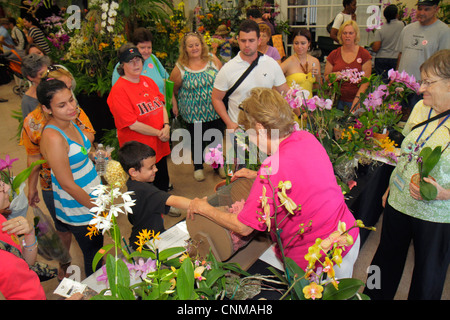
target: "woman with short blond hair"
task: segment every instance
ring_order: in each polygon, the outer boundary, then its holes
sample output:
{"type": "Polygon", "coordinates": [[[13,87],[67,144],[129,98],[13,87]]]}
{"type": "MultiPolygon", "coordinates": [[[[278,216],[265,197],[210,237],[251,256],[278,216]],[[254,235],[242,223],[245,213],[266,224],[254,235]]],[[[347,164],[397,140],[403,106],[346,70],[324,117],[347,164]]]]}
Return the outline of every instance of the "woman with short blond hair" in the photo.
{"type": "MultiPolygon", "coordinates": [[[[324,73],[325,80],[329,82],[329,76],[332,72],[338,75],[345,70],[355,69],[359,72],[363,71],[365,76],[370,76],[372,69],[372,58],[369,52],[358,44],[360,39],[360,35],[359,28],[355,21],[350,20],[343,23],[340,28],[338,34],[338,38],[341,46],[334,50],[328,55],[324,73]]],[[[341,95],[337,107],[342,110],[347,106],[352,112],[360,108],[360,94],[366,91],[369,85],[368,83],[361,84],[348,81],[341,81],[341,95]]]]}

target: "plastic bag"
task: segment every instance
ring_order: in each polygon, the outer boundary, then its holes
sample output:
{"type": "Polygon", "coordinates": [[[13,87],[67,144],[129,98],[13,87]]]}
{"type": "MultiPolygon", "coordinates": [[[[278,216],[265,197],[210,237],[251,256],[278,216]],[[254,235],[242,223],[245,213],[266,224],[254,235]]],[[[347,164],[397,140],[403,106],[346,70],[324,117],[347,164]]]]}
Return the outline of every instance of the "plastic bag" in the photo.
{"type": "Polygon", "coordinates": [[[26,194],[24,191],[25,185],[26,187],[26,182],[24,182],[20,185],[19,190],[19,194],[14,197],[10,204],[9,209],[11,213],[8,219],[11,219],[20,216],[26,217],[28,209],[28,199],[26,194]]]}
{"type": "Polygon", "coordinates": [[[37,238],[38,244],[38,253],[43,257],[48,260],[53,260],[58,261],[62,264],[66,264],[71,261],[71,257],[68,250],[63,244],[61,239],[57,233],[54,227],[53,222],[49,216],[45,215],[39,207],[33,207],[35,232],[37,238]]]}

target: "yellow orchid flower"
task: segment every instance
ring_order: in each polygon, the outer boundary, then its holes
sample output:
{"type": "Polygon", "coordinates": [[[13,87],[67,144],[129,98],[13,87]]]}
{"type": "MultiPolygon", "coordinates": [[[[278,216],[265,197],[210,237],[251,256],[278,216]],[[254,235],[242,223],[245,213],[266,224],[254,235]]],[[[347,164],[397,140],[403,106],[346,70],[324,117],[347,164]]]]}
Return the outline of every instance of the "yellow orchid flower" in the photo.
{"type": "Polygon", "coordinates": [[[308,269],[313,269],[314,266],[316,262],[317,261],[322,257],[320,245],[321,241],[321,239],[317,238],[315,244],[311,246],[308,249],[308,253],[303,257],[309,262],[308,266],[308,269]]]}
{"type": "Polygon", "coordinates": [[[328,277],[330,278],[334,278],[335,276],[335,272],[333,267],[333,263],[327,256],[325,259],[323,272],[326,272],[328,277]]]}
{"type": "Polygon", "coordinates": [[[207,279],[201,275],[205,271],[205,267],[203,266],[198,266],[194,271],[194,278],[200,281],[205,280],[207,279]]]}
{"type": "Polygon", "coordinates": [[[270,206],[268,202],[269,198],[266,195],[266,189],[264,185],[263,187],[261,199],[261,205],[264,213],[262,217],[267,227],[269,232],[270,232],[271,223],[270,220],[270,206]]]}
{"type": "Polygon", "coordinates": [[[321,247],[324,252],[327,252],[335,246],[337,247],[348,246],[353,244],[353,237],[346,232],[346,224],[343,222],[339,222],[338,226],[338,230],[332,233],[328,238],[323,240],[321,244],[321,247]]]}
{"type": "Polygon", "coordinates": [[[322,297],[322,293],[324,288],[320,285],[319,285],[314,282],[313,281],[310,285],[306,286],[303,288],[303,292],[305,296],[306,299],[311,299],[315,300],[316,298],[320,299],[322,297]]]}
{"type": "Polygon", "coordinates": [[[277,188],[282,190],[277,192],[281,205],[285,207],[287,211],[293,215],[295,214],[294,211],[298,210],[300,206],[297,205],[291,198],[287,196],[286,191],[287,190],[291,189],[292,185],[290,181],[280,181],[277,188]]]}

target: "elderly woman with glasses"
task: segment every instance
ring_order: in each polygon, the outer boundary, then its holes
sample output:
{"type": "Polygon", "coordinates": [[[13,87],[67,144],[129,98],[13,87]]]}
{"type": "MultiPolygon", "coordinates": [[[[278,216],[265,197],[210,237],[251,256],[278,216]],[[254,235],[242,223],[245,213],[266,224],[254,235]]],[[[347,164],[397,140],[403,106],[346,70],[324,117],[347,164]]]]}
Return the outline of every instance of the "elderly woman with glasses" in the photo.
{"type": "MultiPolygon", "coordinates": [[[[225,128],[224,124],[212,105],[211,96],[214,84],[215,78],[222,65],[218,58],[209,52],[205,41],[202,35],[195,32],[190,32],[185,34],[180,44],[180,52],[178,60],[171,74],[170,78],[174,83],[174,89],[173,110],[175,115],[180,114],[183,119],[187,124],[187,128],[191,136],[191,153],[194,164],[194,179],[202,182],[205,178],[203,171],[203,152],[209,141],[203,141],[204,133],[210,129],[217,129],[222,132],[225,128]],[[194,135],[194,132],[199,132],[202,136],[194,135]],[[196,145],[201,146],[197,151],[196,145]]],[[[225,178],[224,170],[221,166],[217,170],[221,178],[225,178]]]]}
{"type": "Polygon", "coordinates": [[[421,86],[419,91],[423,94],[423,99],[416,104],[403,130],[405,137],[401,146],[402,154],[391,176],[389,187],[383,198],[384,211],[381,238],[378,249],[371,264],[378,266],[381,273],[379,279],[380,283],[377,289],[366,289],[366,293],[373,299],[393,300],[402,275],[411,240],[414,248],[414,267],[408,299],[417,300],[440,300],[450,260],[450,115],[450,49],[437,52],[421,65],[421,86]],[[425,147],[435,148],[441,146],[441,158],[431,173],[434,179],[424,178],[424,181],[435,186],[437,193],[434,200],[423,200],[420,189],[410,178],[418,172],[419,165],[415,157],[425,147]]]}
{"type": "MultiPolygon", "coordinates": [[[[286,193],[296,205],[301,205],[301,211],[281,205],[281,200],[277,201],[277,219],[283,232],[280,234],[285,256],[293,259],[303,270],[309,265],[305,258],[309,247],[313,245],[317,238],[325,239],[337,229],[340,221],[345,223],[348,229],[355,224],[355,220],[345,203],[342,192],[336,181],[331,163],[324,148],[313,135],[306,131],[296,131],[294,126],[295,116],[285,99],[277,92],[269,88],[254,88],[247,99],[242,102],[238,121],[249,134],[249,140],[269,155],[258,172],[245,169],[238,171],[233,178],[242,177],[255,179],[242,210],[236,215],[225,212],[208,204],[207,199],[195,199],[191,201],[187,218],[195,219],[194,213],[207,217],[218,224],[242,235],[250,235],[254,230],[263,231],[269,230],[273,240],[277,244],[274,223],[274,207],[270,205],[270,216],[262,204],[262,196],[273,199],[273,191],[271,185],[278,186],[280,182],[290,181],[292,186],[286,193]],[[311,225],[303,235],[298,234],[301,225],[308,226],[312,220],[311,225]],[[270,182],[266,176],[270,176],[270,182]]],[[[343,260],[339,268],[335,268],[337,278],[351,277],[354,263],[358,255],[359,247],[359,233],[356,227],[348,232],[354,240],[343,253],[343,260]]],[[[276,246],[277,257],[281,258],[281,248],[276,246]]]]}
{"type": "Polygon", "coordinates": [[[156,153],[156,164],[158,171],[155,178],[154,184],[159,190],[167,191],[169,187],[169,177],[167,165],[167,157],[170,153],[169,138],[170,140],[170,131],[169,120],[165,104],[164,95],[159,91],[158,87],[154,81],[148,77],[142,75],[142,71],[144,59],[137,47],[130,43],[126,43],[119,50],[119,63],[118,71],[121,76],[117,81],[112,88],[107,101],[115,122],[120,147],[126,142],[134,140],[145,144],[151,147],[156,153]]]}

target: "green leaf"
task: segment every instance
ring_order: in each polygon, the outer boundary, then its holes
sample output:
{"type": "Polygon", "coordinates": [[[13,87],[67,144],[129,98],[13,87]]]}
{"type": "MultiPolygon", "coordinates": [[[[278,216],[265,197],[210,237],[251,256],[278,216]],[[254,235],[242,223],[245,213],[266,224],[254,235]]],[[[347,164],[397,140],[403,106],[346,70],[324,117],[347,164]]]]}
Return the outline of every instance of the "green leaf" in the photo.
{"type": "Polygon", "coordinates": [[[107,255],[106,262],[106,268],[108,281],[110,288],[112,297],[117,297],[117,284],[115,280],[115,258],[111,255],[107,255]]]}
{"type": "Polygon", "coordinates": [[[419,184],[420,186],[420,193],[423,199],[428,201],[436,199],[437,195],[438,192],[436,187],[430,183],[429,183],[425,181],[421,180],[419,184]]]}
{"type": "Polygon", "coordinates": [[[348,278],[346,279],[339,279],[338,290],[331,284],[326,285],[324,289],[322,299],[325,300],[346,300],[350,299],[355,296],[359,289],[364,286],[364,282],[358,279],[348,278]]]}
{"type": "Polygon", "coordinates": [[[118,295],[121,300],[136,300],[136,299],[132,290],[128,287],[122,286],[123,285],[118,285],[118,295]]]}
{"type": "Polygon", "coordinates": [[[114,246],[114,244],[110,244],[106,245],[99,250],[94,257],[92,264],[92,270],[95,271],[98,263],[114,246]]]}
{"type": "Polygon", "coordinates": [[[16,176],[13,181],[12,185],[12,189],[17,193],[19,192],[19,188],[22,183],[26,181],[31,173],[33,168],[38,165],[40,165],[46,162],[46,160],[39,160],[32,163],[31,163],[29,167],[25,169],[16,176]]]}
{"type": "MultiPolygon", "coordinates": [[[[304,277],[305,273],[305,271],[299,267],[297,263],[293,260],[292,259],[287,257],[285,260],[286,271],[288,274],[288,280],[290,284],[292,284],[294,280],[304,277]]],[[[303,292],[303,288],[309,284],[309,281],[303,278],[295,283],[293,287],[298,299],[303,300],[305,299],[303,292]]]]}
{"type": "Polygon", "coordinates": [[[439,162],[441,155],[441,146],[438,146],[435,148],[430,152],[429,149],[423,156],[422,152],[429,147],[424,148],[421,153],[422,157],[423,164],[422,171],[422,177],[428,177],[428,176],[432,170],[437,164],[439,162]]]}
{"type": "Polygon", "coordinates": [[[170,257],[179,253],[186,251],[186,248],[182,247],[172,247],[159,252],[159,257],[160,261],[162,261],[166,260],[170,257]]]}
{"type": "Polygon", "coordinates": [[[180,300],[188,300],[193,299],[194,295],[193,296],[194,290],[194,270],[193,265],[190,258],[185,258],[178,272],[177,283],[176,289],[180,300]]]}
{"type": "Polygon", "coordinates": [[[208,287],[212,287],[217,280],[227,274],[229,272],[226,270],[217,269],[213,269],[209,271],[208,272],[205,277],[206,277],[206,280],[205,280],[208,287]]]}

